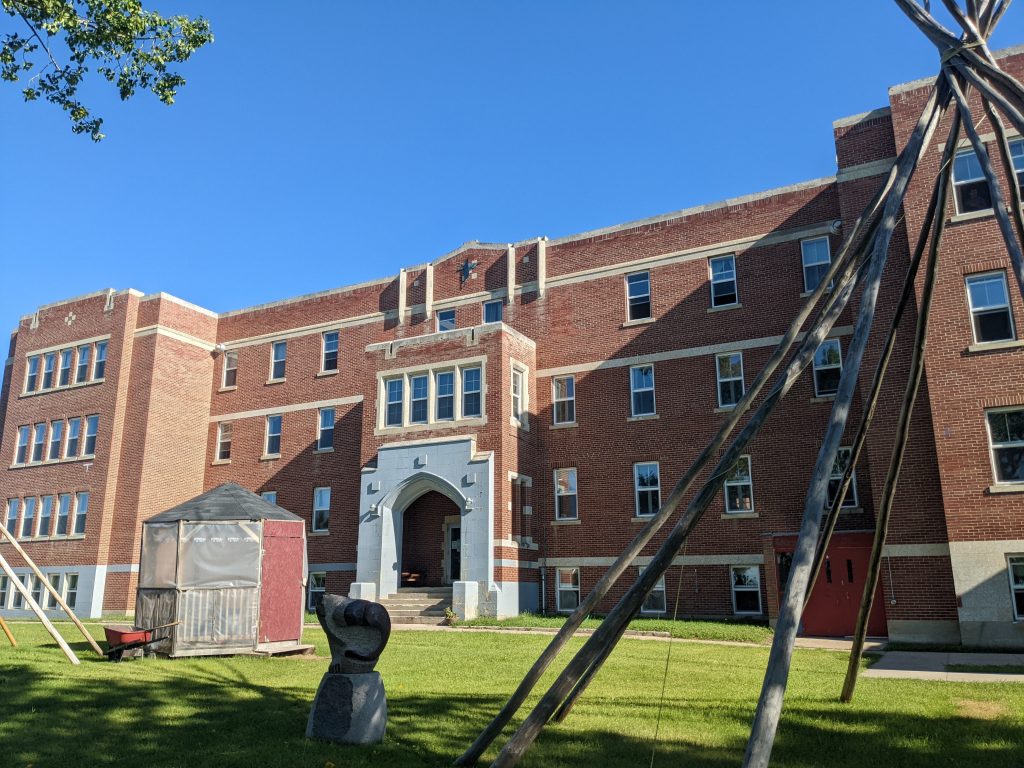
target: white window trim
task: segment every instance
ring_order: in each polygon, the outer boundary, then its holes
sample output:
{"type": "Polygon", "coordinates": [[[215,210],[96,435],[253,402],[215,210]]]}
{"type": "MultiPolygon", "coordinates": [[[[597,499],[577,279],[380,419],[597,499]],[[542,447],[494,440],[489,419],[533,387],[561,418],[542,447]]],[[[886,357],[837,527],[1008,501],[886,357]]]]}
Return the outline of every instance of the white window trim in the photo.
{"type": "Polygon", "coordinates": [[[715,309],[735,306],[739,305],[740,301],[738,290],[738,276],[736,266],[735,254],[725,254],[725,255],[714,257],[708,259],[708,273],[710,289],[710,307],[715,309]],[[729,303],[717,304],[715,302],[714,285],[727,282],[732,282],[734,286],[735,301],[729,303]],[[730,280],[719,279],[715,280],[712,264],[726,259],[731,260],[733,276],[730,280]]]}
{"type": "Polygon", "coordinates": [[[431,366],[421,367],[417,366],[401,369],[377,372],[377,403],[376,434],[393,434],[401,431],[437,429],[443,429],[467,424],[485,424],[487,410],[486,357],[480,356],[449,361],[439,362],[431,366]],[[436,420],[436,372],[454,372],[454,418],[441,421],[436,420]],[[480,368],[480,416],[464,416],[463,409],[462,371],[469,368],[480,368]],[[411,379],[422,375],[428,377],[428,410],[427,422],[411,423],[411,379]],[[400,424],[387,424],[387,383],[394,380],[402,380],[402,415],[400,424]]]}
{"type": "Polygon", "coordinates": [[[436,310],[435,317],[435,332],[444,332],[458,329],[458,324],[457,313],[455,309],[445,309],[443,310],[436,310]],[[453,327],[443,330],[441,329],[442,315],[448,315],[449,313],[453,319],[453,327]]]}
{"type": "Polygon", "coordinates": [[[738,457],[736,464],[746,460],[749,478],[749,482],[741,482],[733,481],[727,478],[723,481],[724,507],[726,515],[741,515],[754,514],[756,510],[751,456],[749,454],[745,454],[738,457]],[[745,486],[750,485],[750,493],[751,505],[749,509],[730,510],[729,506],[728,493],[729,486],[745,486]]]}
{"type": "Polygon", "coordinates": [[[337,421],[337,410],[333,407],[325,407],[317,409],[317,421],[316,442],[314,452],[321,453],[334,452],[334,434],[337,421]],[[330,429],[332,435],[331,444],[325,447],[321,446],[323,435],[325,429],[323,425],[323,414],[326,410],[332,412],[332,417],[330,429]]]}
{"type": "MultiPolygon", "coordinates": [[[[664,615],[668,614],[667,592],[664,573],[658,580],[652,588],[641,604],[640,615],[664,615]],[[664,598],[664,602],[665,606],[664,610],[650,610],[644,607],[647,601],[651,595],[659,591],[663,592],[664,598]]],[[[644,571],[645,567],[641,566],[638,570],[641,575],[644,571]]]]}
{"type": "Polygon", "coordinates": [[[281,438],[283,431],[283,419],[282,414],[268,414],[265,418],[265,433],[263,458],[281,457],[281,438]],[[275,453],[269,453],[269,441],[272,433],[270,431],[270,420],[273,418],[279,418],[279,432],[276,433],[279,439],[278,451],[275,453]]]}
{"type": "Polygon", "coordinates": [[[279,340],[271,343],[271,347],[270,364],[268,376],[268,383],[274,383],[286,381],[287,373],[287,340],[279,340]],[[284,375],[280,377],[274,377],[274,371],[275,363],[278,362],[276,356],[276,352],[279,347],[284,348],[284,354],[281,359],[285,368],[284,375]]]}
{"type": "Polygon", "coordinates": [[[336,374],[340,369],[340,353],[341,349],[340,338],[340,329],[325,330],[321,334],[321,345],[320,368],[319,374],[323,375],[336,374]],[[337,334],[337,349],[334,351],[337,357],[335,363],[336,367],[332,369],[325,368],[327,349],[327,335],[332,333],[337,334]]]}
{"type": "Polygon", "coordinates": [[[554,425],[567,425],[576,423],[576,386],[575,375],[569,373],[568,375],[556,376],[552,377],[551,381],[552,395],[552,420],[554,425]],[[570,420],[560,421],[558,418],[558,403],[573,402],[573,418],[570,420]],[[557,382],[566,379],[572,381],[572,397],[558,398],[557,382]]]}
{"type": "Polygon", "coordinates": [[[560,613],[571,613],[576,609],[573,607],[562,608],[561,603],[562,599],[561,596],[562,592],[574,592],[577,597],[577,607],[581,602],[582,585],[581,578],[581,569],[578,567],[557,567],[555,575],[556,610],[560,613]],[[563,589],[560,577],[561,571],[576,571],[576,585],[574,589],[563,589]]]}
{"type": "Polygon", "coordinates": [[[75,353],[74,378],[74,383],[79,384],[85,384],[90,380],[89,377],[92,367],[92,344],[84,344],[76,346],[75,353]],[[86,358],[84,363],[85,367],[85,376],[80,379],[79,374],[82,364],[83,350],[85,350],[86,358]]]}
{"type": "Polygon", "coordinates": [[[518,361],[510,358],[510,378],[509,382],[510,408],[510,423],[514,426],[527,430],[529,429],[529,409],[530,405],[528,369],[518,361]],[[511,413],[512,404],[514,400],[515,373],[519,375],[520,382],[519,407],[520,412],[518,417],[511,413]]]}
{"type": "MultiPolygon", "coordinates": [[[[656,515],[661,505],[660,461],[644,461],[633,463],[633,469],[634,491],[634,517],[647,519],[656,515]],[[647,514],[640,514],[640,495],[641,489],[639,482],[638,467],[652,465],[657,467],[658,484],[656,489],[658,494],[658,504],[654,512],[647,514]]],[[[655,489],[648,488],[644,488],[643,491],[650,491],[655,489]]]]}
{"type": "Polygon", "coordinates": [[[73,494],[73,511],[69,518],[69,525],[68,536],[84,536],[86,531],[77,532],[79,517],[85,517],[87,523],[89,506],[91,500],[89,491],[80,491],[73,494]],[[85,495],[85,511],[81,511],[81,497],[85,495]]]}
{"type": "Polygon", "coordinates": [[[967,295],[967,300],[969,312],[971,329],[971,337],[975,345],[1003,344],[1017,339],[1016,327],[1007,277],[1005,270],[994,270],[986,272],[964,275],[964,284],[967,295]],[[975,321],[975,311],[988,311],[992,310],[975,310],[973,304],[969,285],[971,280],[989,277],[995,275],[1002,277],[1005,293],[1007,298],[1006,309],[1009,319],[1011,334],[1011,338],[991,341],[983,341],[977,338],[977,333],[975,321]]]}
{"type": "MultiPolygon", "coordinates": [[[[857,490],[856,473],[855,468],[851,474],[850,485],[846,496],[843,503],[840,507],[840,511],[854,509],[859,507],[859,499],[857,490]]],[[[848,446],[839,446],[838,453],[847,452],[852,460],[852,447],[848,446]]],[[[836,480],[841,483],[844,474],[841,472],[837,474],[830,474],[829,480],[836,480]]]]}
{"type": "Polygon", "coordinates": [[[840,371],[841,377],[843,366],[843,354],[841,342],[837,339],[833,338],[825,338],[818,347],[812,359],[812,376],[814,385],[815,397],[833,397],[837,392],[831,392],[823,393],[819,390],[819,386],[817,372],[822,371],[836,369],[840,371]],[[839,363],[819,367],[817,363],[817,350],[826,345],[833,345],[838,349],[839,356],[839,363]]]}
{"type": "Polygon", "coordinates": [[[1007,576],[1009,581],[1011,609],[1015,621],[1024,621],[1024,614],[1017,612],[1015,595],[1018,590],[1013,583],[1013,578],[1012,567],[1014,563],[1019,563],[1024,564],[1024,554],[1007,554],[1007,576]]]}
{"type": "Polygon", "coordinates": [[[315,594],[326,593],[326,571],[309,571],[307,581],[307,595],[306,610],[310,611],[314,610],[314,603],[311,597],[315,594]],[[323,588],[313,588],[313,582],[314,578],[323,576],[323,588]]]}
{"type": "Polygon", "coordinates": [[[107,361],[107,356],[109,352],[109,343],[100,341],[93,344],[92,356],[90,374],[90,380],[95,381],[104,380],[107,361]],[[99,348],[100,344],[105,344],[103,361],[104,365],[104,373],[103,377],[97,376],[97,369],[99,361],[99,348]]]}
{"type": "MultiPolygon", "coordinates": [[[[960,209],[960,202],[959,187],[965,184],[970,184],[977,183],[986,179],[983,171],[981,176],[968,179],[958,180],[954,171],[951,175],[953,199],[956,216],[965,214],[960,209]]],[[[955,169],[955,161],[958,156],[970,154],[976,155],[974,148],[965,148],[957,151],[954,156],[953,161],[955,169]]],[[[979,209],[976,211],[971,211],[966,213],[981,213],[993,209],[990,207],[986,209],[979,209]]]]}
{"type": "Polygon", "coordinates": [[[1024,486],[1024,480],[1018,481],[1007,481],[999,479],[998,466],[996,459],[996,448],[1013,447],[1021,444],[1017,442],[1003,443],[996,444],[991,433],[991,426],[989,420],[989,414],[1024,411],[1024,406],[1009,406],[1011,407],[994,408],[985,410],[985,428],[989,446],[990,462],[994,484],[1003,487],[1019,487],[1024,486]]]}
{"type": "MultiPolygon", "coordinates": [[[[819,237],[805,238],[800,240],[802,274],[804,289],[804,293],[812,293],[818,286],[808,286],[807,281],[807,266],[806,257],[804,249],[805,244],[823,241],[825,242],[828,255],[828,260],[825,262],[816,262],[810,266],[818,266],[823,263],[831,265],[832,261],[831,246],[828,235],[818,236],[819,237]]],[[[833,285],[830,283],[829,288],[833,285]]]]}
{"type": "Polygon", "coordinates": [[[715,356],[716,390],[718,405],[719,408],[728,409],[734,408],[744,396],[746,392],[745,385],[744,360],[742,351],[730,352],[720,353],[715,356]],[[730,358],[736,355],[739,355],[739,360],[740,372],[738,377],[722,378],[719,364],[719,360],[723,358],[730,358]],[[741,384],[741,392],[739,400],[735,403],[724,403],[722,400],[722,392],[721,383],[736,381],[737,379],[741,384]]]}
{"type": "MultiPolygon", "coordinates": [[[[447,368],[433,371],[433,382],[428,381],[428,392],[432,391],[433,396],[428,402],[428,420],[430,416],[430,410],[433,409],[433,421],[437,423],[448,423],[456,421],[460,414],[462,404],[455,401],[456,393],[461,394],[461,371],[457,368],[447,368]],[[448,418],[442,418],[438,416],[439,408],[439,402],[441,397],[452,398],[452,416],[448,418]],[[450,374],[452,381],[451,393],[441,396],[438,384],[439,377],[450,374]]],[[[411,391],[410,394],[410,408],[409,415],[411,419],[411,391]]]]}
{"type": "Polygon", "coordinates": [[[624,275],[623,280],[625,299],[625,317],[627,323],[632,323],[639,322],[654,318],[653,309],[651,270],[640,270],[624,275]],[[648,316],[641,318],[635,318],[631,317],[629,287],[630,285],[629,278],[639,275],[646,275],[648,286],[646,294],[639,294],[638,297],[646,295],[649,307],[649,312],[648,316]]]}
{"type": "Polygon", "coordinates": [[[223,354],[221,369],[221,389],[232,389],[237,388],[238,354],[237,350],[228,350],[223,354]],[[227,384],[227,374],[230,370],[235,370],[235,383],[231,385],[227,384]],[[235,364],[233,368],[228,367],[228,359],[233,359],[235,364]]]}
{"type": "Polygon", "coordinates": [[[503,298],[499,298],[482,302],[481,309],[481,320],[482,324],[498,322],[503,322],[504,318],[504,310],[505,302],[503,298]],[[499,305],[501,318],[496,321],[489,321],[486,319],[487,313],[487,307],[495,304],[499,305]]]}
{"type": "Polygon", "coordinates": [[[752,616],[763,615],[763,604],[761,596],[761,578],[759,566],[753,565],[731,565],[729,568],[729,577],[731,598],[734,615],[747,616],[752,616]],[[753,568],[757,574],[758,581],[756,590],[748,588],[737,590],[733,576],[733,571],[738,568],[748,569],[753,568]],[[741,611],[737,609],[736,600],[736,591],[751,592],[756,592],[758,599],[758,609],[756,612],[750,611],[741,611]]]}
{"type": "Polygon", "coordinates": [[[215,445],[214,463],[230,463],[231,459],[231,447],[233,432],[233,422],[228,421],[218,423],[217,434],[217,439],[215,445]],[[224,430],[226,426],[229,432],[229,436],[227,441],[228,447],[228,455],[225,459],[221,457],[221,449],[225,442],[224,435],[224,430]]]}
{"type": "Polygon", "coordinates": [[[632,417],[654,416],[657,413],[656,377],[654,363],[648,363],[629,367],[630,411],[632,417]],[[652,383],[649,391],[652,391],[652,411],[639,414],[635,412],[633,395],[637,392],[645,392],[649,389],[634,389],[632,372],[636,369],[649,368],[651,369],[651,379],[652,383]]]}
{"type": "Polygon", "coordinates": [[[554,469],[552,475],[553,483],[554,505],[554,519],[557,521],[579,521],[579,507],[578,468],[574,467],[560,467],[554,469]],[[559,493],[558,476],[559,471],[564,472],[568,471],[575,473],[576,487],[576,493],[559,493]],[[562,517],[560,514],[560,509],[558,501],[560,496],[575,496],[575,517],[562,517]]]}
{"type": "Polygon", "coordinates": [[[463,419],[469,419],[482,418],[484,413],[483,408],[483,392],[484,388],[483,371],[482,366],[470,365],[458,367],[457,374],[459,381],[458,387],[460,394],[460,398],[459,413],[461,413],[463,419]],[[475,394],[479,395],[479,401],[480,405],[479,412],[475,414],[466,414],[465,407],[465,398],[467,394],[475,394]],[[479,373],[479,383],[477,390],[466,390],[465,385],[465,372],[476,369],[479,373]]]}
{"type": "Polygon", "coordinates": [[[331,486],[319,486],[314,488],[311,518],[311,531],[316,533],[329,532],[331,504],[331,486]],[[317,507],[317,500],[318,492],[327,490],[327,508],[317,507]],[[316,523],[318,511],[326,511],[327,515],[327,527],[318,527],[316,523]]]}
{"type": "Polygon", "coordinates": [[[83,417],[83,422],[81,442],[81,449],[80,458],[95,457],[96,443],[98,442],[99,418],[99,414],[91,414],[83,417]],[[90,420],[95,416],[96,432],[92,435],[94,443],[92,452],[87,452],[87,445],[89,437],[89,428],[90,420]]]}

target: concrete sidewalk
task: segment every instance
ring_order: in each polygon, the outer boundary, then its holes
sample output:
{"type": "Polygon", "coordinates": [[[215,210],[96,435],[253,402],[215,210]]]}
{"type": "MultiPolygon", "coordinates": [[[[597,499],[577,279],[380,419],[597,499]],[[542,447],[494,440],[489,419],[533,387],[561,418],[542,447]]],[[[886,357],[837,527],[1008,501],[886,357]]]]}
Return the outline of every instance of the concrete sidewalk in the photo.
{"type": "Polygon", "coordinates": [[[1015,666],[1024,667],[1024,654],[1010,653],[964,653],[904,651],[891,651],[884,653],[876,663],[861,673],[861,677],[914,679],[965,682],[1009,682],[1024,683],[1024,674],[1002,674],[987,672],[958,672],[947,671],[947,665],[980,666],[1015,666]]]}

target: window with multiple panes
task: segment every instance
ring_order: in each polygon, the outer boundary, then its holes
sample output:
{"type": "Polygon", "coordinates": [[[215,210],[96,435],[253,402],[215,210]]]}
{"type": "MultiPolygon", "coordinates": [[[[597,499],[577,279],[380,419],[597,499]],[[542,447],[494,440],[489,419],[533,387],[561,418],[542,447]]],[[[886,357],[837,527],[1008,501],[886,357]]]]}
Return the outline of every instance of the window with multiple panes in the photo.
{"type": "Polygon", "coordinates": [[[266,419],[266,430],[265,449],[264,454],[267,456],[278,456],[281,452],[281,443],[282,415],[269,415],[266,419]]]}
{"type": "Polygon", "coordinates": [[[635,514],[639,517],[651,516],[657,512],[660,507],[660,475],[658,462],[634,463],[635,514]]]}
{"type": "MultiPolygon", "coordinates": [[[[642,604],[641,609],[641,614],[662,614],[667,612],[667,606],[665,582],[664,576],[661,576],[656,582],[642,604]]],[[[638,570],[642,574],[645,569],[642,567],[638,570]]]]}
{"type": "Polygon", "coordinates": [[[653,365],[643,365],[630,367],[631,403],[631,416],[651,415],[655,414],[655,389],[653,365]]]}
{"type": "Polygon", "coordinates": [[[1016,179],[1019,188],[1024,186],[1024,139],[1017,139],[1009,142],[1011,159],[1015,171],[1016,179]]]}
{"type": "Polygon", "coordinates": [[[827,237],[821,237],[801,241],[801,252],[805,292],[811,292],[815,290],[827,274],[831,263],[829,241],[827,237]]]}
{"type": "Polygon", "coordinates": [[[322,372],[338,371],[339,331],[330,331],[322,334],[322,359],[321,368],[322,372]]]}
{"type": "Polygon", "coordinates": [[[73,532],[76,534],[84,534],[86,530],[86,524],[89,505],[89,492],[80,492],[76,494],[75,504],[74,525],[73,532]]]}
{"type": "Polygon", "coordinates": [[[335,408],[321,408],[319,412],[317,450],[334,450],[334,445],[335,413],[335,408]]]}
{"type": "Polygon", "coordinates": [[[53,592],[47,591],[45,608],[48,610],[52,610],[57,608],[57,602],[54,593],[60,593],[60,583],[61,575],[58,573],[50,573],[47,578],[53,592]]]}
{"type": "Polygon", "coordinates": [[[577,489],[577,470],[573,468],[563,468],[554,470],[555,502],[555,519],[560,520],[578,520],[577,489]]]}
{"type": "Polygon", "coordinates": [[[753,489],[750,456],[741,456],[733,466],[727,475],[724,483],[725,509],[726,513],[749,513],[754,511],[753,489]]]}
{"type": "Polygon", "coordinates": [[[571,376],[556,377],[552,378],[553,398],[553,424],[570,424],[576,422],[575,399],[575,377],[571,376]]]}
{"type": "Polygon", "coordinates": [[[977,211],[991,209],[992,205],[990,190],[980,163],[975,152],[971,150],[965,150],[957,153],[954,160],[953,175],[954,193],[957,212],[961,214],[977,211]]]}
{"type": "Polygon", "coordinates": [[[986,413],[994,474],[997,483],[1024,483],[1024,408],[990,411],[986,413]]]}
{"type": "Polygon", "coordinates": [[[285,379],[286,375],[287,342],[283,340],[272,343],[271,372],[270,380],[275,381],[285,379]]]}
{"type": "Polygon", "coordinates": [[[237,386],[238,351],[226,351],[223,356],[222,371],[222,387],[229,388],[237,386]]]}
{"type": "Polygon", "coordinates": [[[23,464],[27,462],[28,458],[28,448],[31,429],[28,425],[19,427],[15,455],[15,464],[23,464]]]}
{"type": "Polygon", "coordinates": [[[81,431],[81,426],[82,420],[79,416],[68,420],[68,434],[65,446],[65,458],[74,458],[78,456],[81,431]]]}
{"type": "Polygon", "coordinates": [[[65,574],[64,599],[69,608],[73,609],[76,607],[78,587],[79,578],[78,574],[73,573],[65,574]]]}
{"type": "Polygon", "coordinates": [[[10,592],[10,583],[8,577],[5,575],[0,575],[0,609],[3,609],[7,607],[8,595],[10,592]]]}
{"type": "Polygon", "coordinates": [[[49,389],[53,387],[56,361],[56,352],[51,352],[44,355],[42,389],[49,389]]]}
{"type": "Polygon", "coordinates": [[[308,591],[307,607],[311,611],[316,609],[317,604],[322,598],[326,591],[326,572],[309,572],[307,592],[308,591]]]}
{"type": "Polygon", "coordinates": [[[511,399],[512,417],[523,422],[523,418],[525,395],[525,382],[523,372],[518,369],[513,368],[511,372],[511,399]]]}
{"type": "Polygon", "coordinates": [[[70,493],[59,494],[58,501],[58,510],[56,530],[55,533],[61,536],[67,535],[69,528],[68,522],[70,515],[72,496],[70,493]]]}
{"type": "Polygon", "coordinates": [[[456,422],[460,420],[482,417],[484,412],[483,369],[479,364],[452,367],[450,365],[439,370],[427,370],[411,372],[405,375],[380,380],[381,426],[386,429],[405,426],[456,422]]]}
{"type": "Polygon", "coordinates": [[[93,373],[93,380],[100,380],[105,378],[105,370],[108,345],[106,341],[101,341],[96,343],[96,350],[93,373]]]}
{"type": "MultiPolygon", "coordinates": [[[[14,591],[12,603],[12,609],[21,609],[23,606],[23,597],[21,591],[16,588],[18,587],[13,587],[14,591]]],[[[30,575],[25,573],[21,579],[21,583],[28,588],[30,575]]]]}
{"type": "Polygon", "coordinates": [[[32,600],[38,605],[42,606],[43,601],[42,597],[44,589],[42,581],[36,576],[32,575],[30,578],[32,600]]]}
{"type": "Polygon", "coordinates": [[[54,508],[55,504],[55,497],[52,495],[46,495],[41,498],[40,516],[38,534],[40,536],[49,536],[51,532],[54,508]]]}
{"type": "Polygon", "coordinates": [[[456,313],[454,309],[449,309],[436,312],[436,326],[438,332],[448,331],[456,329],[456,313]]]}
{"type": "Polygon", "coordinates": [[[495,300],[484,302],[483,307],[483,323],[501,322],[503,319],[503,313],[504,299],[495,300]]]}
{"type": "Polygon", "coordinates": [[[64,423],[62,420],[50,422],[50,440],[48,454],[47,456],[48,460],[58,460],[61,456],[61,449],[63,437],[64,423]]]}
{"type": "Polygon", "coordinates": [[[39,423],[34,426],[32,453],[32,462],[38,462],[42,461],[44,456],[46,423],[39,423]]]}
{"type": "Polygon", "coordinates": [[[1019,621],[1024,620],[1024,555],[1016,555],[1008,558],[1008,572],[1015,620],[1019,621]]]}
{"type": "MultiPolygon", "coordinates": [[[[852,449],[848,447],[841,447],[838,451],[830,475],[828,490],[828,507],[831,508],[840,487],[844,475],[849,465],[852,455],[852,449]]],[[[849,487],[842,504],[842,508],[854,508],[858,506],[858,500],[856,484],[856,473],[852,472],[849,487]]]]}
{"type": "Polygon", "coordinates": [[[1016,339],[1005,272],[999,271],[965,277],[975,343],[979,344],[1016,339]]]}
{"type": "Polygon", "coordinates": [[[95,453],[98,428],[99,415],[91,415],[86,417],[83,456],[93,456],[95,453]]]}
{"type": "Polygon", "coordinates": [[[91,355],[91,345],[83,345],[78,347],[77,364],[75,382],[80,384],[86,382],[88,379],[91,355]]]}
{"type": "Polygon", "coordinates": [[[265,491],[260,494],[262,499],[272,504],[277,504],[277,491],[265,491]]]}
{"type": "Polygon", "coordinates": [[[813,361],[813,371],[815,390],[815,395],[820,397],[834,395],[838,391],[842,370],[842,359],[840,343],[838,339],[826,339],[816,350],[813,361]]]}
{"type": "Polygon", "coordinates": [[[556,607],[559,612],[573,612],[580,604],[580,577],[579,568],[556,568],[556,607]]]}
{"type": "Polygon", "coordinates": [[[738,293],[734,254],[710,259],[709,264],[711,287],[711,307],[731,306],[738,303],[738,293]]]}
{"type": "Polygon", "coordinates": [[[101,340],[94,343],[90,343],[28,356],[27,362],[25,392],[46,391],[104,379],[108,344],[107,340],[101,340]]]}
{"type": "Polygon", "coordinates": [[[720,408],[733,408],[743,397],[745,390],[744,386],[743,359],[741,351],[716,355],[716,371],[718,402],[720,408]]]}
{"type": "Polygon", "coordinates": [[[758,614],[762,613],[761,602],[759,566],[731,566],[732,595],[734,614],[758,614]]]}
{"type": "Polygon", "coordinates": [[[218,425],[217,448],[217,461],[228,461],[231,457],[231,450],[233,427],[232,422],[222,422],[218,425]]]}
{"type": "Polygon", "coordinates": [[[13,535],[17,535],[17,526],[20,509],[20,499],[12,498],[8,500],[7,506],[6,521],[5,525],[8,532],[13,535]]]}
{"type": "Polygon", "coordinates": [[[39,365],[39,356],[28,357],[27,366],[25,391],[30,393],[35,391],[38,385],[39,365]]]}
{"type": "Polygon", "coordinates": [[[34,535],[35,515],[37,500],[35,497],[26,497],[23,502],[21,537],[25,539],[34,535]]]}
{"type": "Polygon", "coordinates": [[[60,352],[60,361],[58,381],[58,386],[68,386],[71,382],[71,376],[73,357],[73,349],[65,349],[60,352]]]}
{"type": "MultiPolygon", "coordinates": [[[[424,374],[409,377],[410,397],[410,424],[424,424],[428,422],[429,414],[429,376],[424,374]]],[[[398,423],[401,423],[400,416],[398,423]]]]}
{"type": "Polygon", "coordinates": [[[403,409],[404,405],[403,400],[403,378],[389,379],[385,383],[386,402],[385,409],[385,426],[391,427],[403,425],[403,409]]]}
{"type": "Polygon", "coordinates": [[[642,272],[626,276],[627,305],[627,320],[633,321],[652,317],[650,281],[649,272],[642,272]]]}
{"type": "Polygon", "coordinates": [[[318,487],[314,489],[312,521],[311,522],[313,531],[327,531],[329,527],[330,509],[331,491],[330,487],[318,487]]]}
{"type": "Polygon", "coordinates": [[[481,387],[481,368],[475,367],[462,369],[462,396],[463,400],[462,411],[463,418],[478,417],[482,416],[481,387]]]}
{"type": "Polygon", "coordinates": [[[435,373],[435,421],[449,421],[455,419],[455,375],[453,371],[444,371],[435,373]]]}

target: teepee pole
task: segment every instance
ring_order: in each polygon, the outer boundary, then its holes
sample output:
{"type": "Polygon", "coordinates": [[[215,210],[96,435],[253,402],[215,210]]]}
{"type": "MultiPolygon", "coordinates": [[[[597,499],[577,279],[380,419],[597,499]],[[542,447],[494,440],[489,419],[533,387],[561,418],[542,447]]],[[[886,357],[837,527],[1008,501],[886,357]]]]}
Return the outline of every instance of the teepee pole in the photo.
{"type": "Polygon", "coordinates": [[[1,553],[0,555],[0,567],[21,595],[24,601],[35,614],[68,659],[73,665],[78,665],[80,661],[67,643],[43,612],[41,608],[32,597],[30,592],[13,571],[1,553]]]}
{"type": "Polygon", "coordinates": [[[13,647],[17,647],[17,642],[12,633],[8,625],[4,620],[2,616],[0,616],[0,627],[13,647]]]}

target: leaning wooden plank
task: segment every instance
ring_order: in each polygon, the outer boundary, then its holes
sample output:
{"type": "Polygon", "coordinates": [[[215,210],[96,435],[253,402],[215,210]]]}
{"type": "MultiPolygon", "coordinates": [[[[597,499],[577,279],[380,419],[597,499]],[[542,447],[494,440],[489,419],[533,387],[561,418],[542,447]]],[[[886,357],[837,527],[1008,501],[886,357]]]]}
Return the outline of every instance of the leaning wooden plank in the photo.
{"type": "Polygon", "coordinates": [[[17,642],[8,625],[1,616],[0,619],[0,627],[13,647],[17,647],[17,642]]]}
{"type": "Polygon", "coordinates": [[[2,555],[0,555],[0,567],[7,576],[24,600],[39,619],[72,664],[78,665],[80,661],[54,626],[45,615],[40,607],[32,597],[30,592],[17,576],[2,555]]]}
{"type": "Polygon", "coordinates": [[[105,655],[101,648],[59,593],[51,584],[13,535],[4,527],[0,525],[0,533],[10,542],[25,561],[44,587],[80,631],[97,654],[101,656],[105,655]]]}

